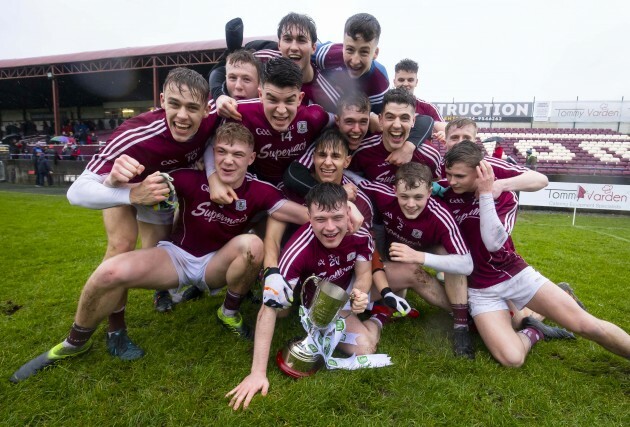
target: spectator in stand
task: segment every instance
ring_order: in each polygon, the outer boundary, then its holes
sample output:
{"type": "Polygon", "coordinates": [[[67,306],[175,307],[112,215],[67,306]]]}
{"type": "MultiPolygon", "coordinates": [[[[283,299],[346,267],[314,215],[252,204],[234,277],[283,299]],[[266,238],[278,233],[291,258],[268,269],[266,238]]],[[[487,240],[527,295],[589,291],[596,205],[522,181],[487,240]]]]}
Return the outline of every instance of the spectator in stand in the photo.
{"type": "Polygon", "coordinates": [[[497,141],[493,152],[492,157],[500,159],[502,159],[504,151],[499,141],[497,141]]]}
{"type": "Polygon", "coordinates": [[[110,128],[110,129],[114,129],[116,126],[116,122],[114,118],[110,118],[109,123],[108,121],[110,128]]]}
{"type": "Polygon", "coordinates": [[[41,150],[37,152],[36,163],[36,187],[43,187],[46,179],[48,181],[48,185],[51,186],[53,185],[52,170],[48,161],[46,154],[41,150]]]}
{"type": "Polygon", "coordinates": [[[93,130],[88,136],[87,134],[87,144],[98,144],[98,139],[93,130]]]}
{"type": "Polygon", "coordinates": [[[526,167],[532,170],[536,171],[537,169],[537,157],[533,152],[533,151],[530,147],[526,152],[526,167]]]}
{"type": "Polygon", "coordinates": [[[53,159],[53,164],[56,165],[58,164],[59,155],[57,153],[54,148],[54,145],[48,145],[44,150],[45,155],[53,159]]]}
{"type": "Polygon", "coordinates": [[[70,159],[73,160],[78,160],[81,154],[79,147],[76,145],[72,145],[71,148],[72,150],[70,155],[70,159]]]}
{"type": "Polygon", "coordinates": [[[68,142],[63,148],[61,152],[61,156],[62,160],[69,160],[71,159],[72,147],[72,143],[70,142],[68,142]]]}
{"type": "Polygon", "coordinates": [[[517,158],[518,158],[519,151],[518,151],[517,147],[513,147],[512,154],[507,156],[505,160],[509,163],[514,165],[518,164],[517,158]]]}

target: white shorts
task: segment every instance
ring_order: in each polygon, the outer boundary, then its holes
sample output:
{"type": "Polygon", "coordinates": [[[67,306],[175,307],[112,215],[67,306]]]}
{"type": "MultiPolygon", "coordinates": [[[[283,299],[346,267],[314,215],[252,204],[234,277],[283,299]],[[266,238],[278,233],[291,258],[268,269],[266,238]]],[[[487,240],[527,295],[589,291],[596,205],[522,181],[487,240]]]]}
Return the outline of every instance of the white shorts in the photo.
{"type": "Polygon", "coordinates": [[[215,289],[210,289],[205,281],[205,273],[208,263],[216,253],[216,251],[201,257],[196,257],[171,242],[165,241],[160,241],[157,246],[165,250],[171,259],[178,275],[179,281],[178,291],[187,286],[195,286],[204,291],[209,291],[212,296],[221,291],[221,288],[215,289]]]}
{"type": "Polygon", "coordinates": [[[166,209],[154,210],[153,206],[149,206],[133,204],[132,206],[137,210],[136,219],[139,221],[151,224],[164,225],[169,225],[173,224],[173,221],[175,209],[174,208],[166,209]]]}
{"type": "Polygon", "coordinates": [[[483,313],[502,310],[508,310],[507,300],[511,300],[516,307],[520,310],[531,300],[542,285],[549,280],[530,266],[528,266],[512,278],[491,287],[480,289],[468,288],[468,298],[471,315],[473,317],[483,313]]]}

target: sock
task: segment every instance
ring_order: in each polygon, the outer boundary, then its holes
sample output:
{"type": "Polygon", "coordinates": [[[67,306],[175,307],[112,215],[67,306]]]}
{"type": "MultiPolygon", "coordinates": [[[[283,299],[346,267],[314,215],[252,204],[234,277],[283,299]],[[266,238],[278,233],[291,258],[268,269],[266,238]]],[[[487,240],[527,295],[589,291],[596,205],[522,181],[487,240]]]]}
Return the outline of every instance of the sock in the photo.
{"type": "Polygon", "coordinates": [[[109,322],[108,333],[112,333],[119,330],[126,329],[125,316],[125,305],[121,309],[110,314],[108,320],[109,322]]]}
{"type": "Polygon", "coordinates": [[[469,320],[468,304],[451,304],[453,314],[454,326],[455,329],[463,329],[468,330],[469,328],[468,324],[469,320]]]}
{"type": "Polygon", "coordinates": [[[237,294],[229,290],[227,290],[226,296],[222,307],[222,311],[225,316],[234,317],[239,310],[242,303],[246,296],[246,295],[237,294]]]}
{"type": "Polygon", "coordinates": [[[379,325],[381,329],[382,329],[384,325],[390,322],[390,317],[388,316],[384,313],[378,312],[380,313],[374,313],[369,319],[373,321],[379,325]]]}
{"type": "Polygon", "coordinates": [[[62,345],[67,348],[76,347],[82,347],[88,341],[95,331],[95,328],[84,328],[73,323],[72,327],[68,336],[62,345]]]}
{"type": "Polygon", "coordinates": [[[529,340],[532,348],[539,340],[543,339],[543,334],[534,328],[530,327],[529,327],[517,332],[525,335],[529,340]]]}

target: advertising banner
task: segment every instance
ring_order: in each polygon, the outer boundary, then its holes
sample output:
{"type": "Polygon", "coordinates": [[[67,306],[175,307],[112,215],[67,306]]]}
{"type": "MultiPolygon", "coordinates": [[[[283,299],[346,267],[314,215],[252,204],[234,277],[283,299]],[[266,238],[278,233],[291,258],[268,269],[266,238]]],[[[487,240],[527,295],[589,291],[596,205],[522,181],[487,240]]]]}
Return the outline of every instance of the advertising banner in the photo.
{"type": "Polygon", "coordinates": [[[533,102],[465,102],[447,103],[443,102],[435,104],[443,118],[448,121],[461,117],[469,118],[481,122],[532,122],[533,102]]]}
{"type": "Polygon", "coordinates": [[[546,188],[535,192],[520,192],[519,197],[519,204],[526,206],[556,207],[586,209],[630,211],[630,185],[606,184],[595,184],[556,182],[550,182],[546,188]]]}
{"type": "Polygon", "coordinates": [[[630,122],[630,102],[608,101],[554,101],[552,102],[544,101],[542,102],[536,102],[534,107],[535,115],[535,121],[566,122],[630,122]]]}

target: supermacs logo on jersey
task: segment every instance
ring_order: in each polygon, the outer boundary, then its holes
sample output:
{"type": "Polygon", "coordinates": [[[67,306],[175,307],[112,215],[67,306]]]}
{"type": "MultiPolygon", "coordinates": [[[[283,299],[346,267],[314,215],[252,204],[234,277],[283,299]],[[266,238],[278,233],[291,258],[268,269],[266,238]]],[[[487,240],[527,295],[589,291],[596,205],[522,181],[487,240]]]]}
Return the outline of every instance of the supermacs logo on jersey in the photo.
{"type": "Polygon", "coordinates": [[[297,131],[299,134],[303,134],[308,132],[308,128],[307,123],[306,121],[298,121],[297,124],[297,131]]]}
{"type": "Polygon", "coordinates": [[[246,205],[246,200],[244,199],[238,199],[236,202],[235,207],[237,211],[242,211],[246,210],[247,206],[246,205]]]}

